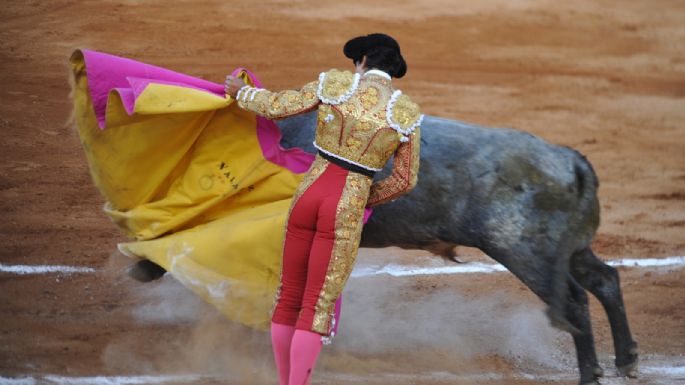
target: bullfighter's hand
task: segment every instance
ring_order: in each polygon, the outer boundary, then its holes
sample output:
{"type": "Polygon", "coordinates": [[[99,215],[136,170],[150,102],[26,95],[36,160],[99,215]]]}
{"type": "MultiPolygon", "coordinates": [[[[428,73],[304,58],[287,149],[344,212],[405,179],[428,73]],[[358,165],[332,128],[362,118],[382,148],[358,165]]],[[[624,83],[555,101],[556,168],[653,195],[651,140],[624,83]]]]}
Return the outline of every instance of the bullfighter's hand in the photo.
{"type": "Polygon", "coordinates": [[[235,99],[239,90],[246,85],[244,81],[240,78],[231,75],[227,75],[225,83],[225,93],[232,98],[235,99]]]}

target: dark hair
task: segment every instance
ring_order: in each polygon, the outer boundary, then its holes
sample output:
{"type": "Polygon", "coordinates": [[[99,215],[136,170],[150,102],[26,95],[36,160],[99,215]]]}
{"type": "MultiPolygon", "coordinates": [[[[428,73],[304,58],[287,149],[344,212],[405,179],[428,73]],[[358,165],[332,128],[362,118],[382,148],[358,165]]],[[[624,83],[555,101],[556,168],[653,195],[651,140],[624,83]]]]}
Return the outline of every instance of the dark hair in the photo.
{"type": "Polygon", "coordinates": [[[366,57],[366,67],[370,69],[374,68],[385,72],[397,78],[403,76],[406,71],[406,64],[403,68],[403,61],[397,51],[391,48],[382,46],[375,46],[365,53],[366,57]]]}
{"type": "Polygon", "coordinates": [[[362,60],[363,56],[367,56],[366,66],[369,68],[375,68],[386,72],[392,76],[400,79],[405,74],[407,69],[406,64],[401,54],[399,44],[391,37],[387,35],[378,33],[357,37],[348,41],[345,45],[343,49],[345,56],[351,59],[356,64],[362,60]]]}

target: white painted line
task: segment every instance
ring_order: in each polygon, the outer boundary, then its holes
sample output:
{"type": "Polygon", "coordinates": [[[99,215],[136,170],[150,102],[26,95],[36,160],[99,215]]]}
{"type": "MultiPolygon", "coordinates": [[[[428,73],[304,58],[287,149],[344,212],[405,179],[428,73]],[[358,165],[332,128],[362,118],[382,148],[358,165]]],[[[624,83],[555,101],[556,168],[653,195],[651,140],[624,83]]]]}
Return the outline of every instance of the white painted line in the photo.
{"type": "Polygon", "coordinates": [[[661,375],[685,380],[685,363],[681,366],[677,366],[671,367],[667,366],[649,367],[639,367],[639,372],[652,375],[661,375]]]}
{"type": "Polygon", "coordinates": [[[639,267],[651,267],[670,266],[685,265],[685,256],[672,256],[674,257],[659,258],[637,259],[623,259],[611,260],[606,263],[612,266],[639,267]]]}
{"type": "Polygon", "coordinates": [[[73,266],[55,265],[6,265],[0,263],[0,272],[10,273],[22,275],[33,274],[60,273],[65,273],[69,274],[74,273],[93,273],[96,271],[94,268],[73,266]]]}
{"type": "Polygon", "coordinates": [[[427,267],[390,264],[380,267],[360,267],[352,271],[352,277],[361,277],[385,274],[399,277],[402,276],[425,275],[442,274],[458,274],[481,273],[489,273],[504,272],[508,270],[500,264],[488,264],[477,262],[463,264],[437,267],[427,267]]]}
{"type": "MultiPolygon", "coordinates": [[[[490,273],[507,272],[506,268],[500,264],[489,264],[478,262],[459,264],[446,266],[430,267],[390,264],[383,266],[358,266],[352,273],[352,277],[363,277],[386,274],[399,277],[404,276],[450,274],[464,274],[479,273],[486,274],[490,273]]],[[[0,263],[0,273],[10,273],[22,275],[33,274],[62,273],[70,274],[75,273],[93,273],[97,270],[89,267],[57,265],[8,265],[0,263]]],[[[673,256],[675,257],[636,259],[624,259],[611,260],[606,263],[612,266],[639,267],[652,267],[685,266],[685,256],[673,256]]]]}
{"type": "Polygon", "coordinates": [[[507,380],[528,380],[546,383],[553,381],[573,380],[578,376],[573,370],[566,374],[546,374],[542,373],[532,374],[527,373],[509,374],[505,374],[492,372],[470,373],[455,373],[443,371],[437,371],[433,372],[411,373],[375,373],[371,375],[332,374],[333,379],[364,383],[387,383],[388,381],[398,383],[411,383],[418,380],[431,380],[443,382],[489,382],[506,383],[507,380]]]}
{"type": "Polygon", "coordinates": [[[0,377],[0,385],[37,385],[37,381],[33,378],[26,378],[28,377],[20,378],[10,378],[0,377]]]}
{"type": "MultiPolygon", "coordinates": [[[[406,276],[447,274],[466,274],[475,273],[488,274],[493,273],[506,272],[507,270],[502,264],[488,264],[477,262],[469,263],[454,265],[434,267],[410,266],[404,265],[390,264],[383,266],[358,266],[352,273],[351,277],[363,277],[386,274],[397,277],[406,276]]],[[[671,266],[680,267],[685,266],[685,256],[673,256],[675,257],[640,259],[620,259],[608,261],[607,264],[612,266],[639,267],[664,267],[671,266]]]]}

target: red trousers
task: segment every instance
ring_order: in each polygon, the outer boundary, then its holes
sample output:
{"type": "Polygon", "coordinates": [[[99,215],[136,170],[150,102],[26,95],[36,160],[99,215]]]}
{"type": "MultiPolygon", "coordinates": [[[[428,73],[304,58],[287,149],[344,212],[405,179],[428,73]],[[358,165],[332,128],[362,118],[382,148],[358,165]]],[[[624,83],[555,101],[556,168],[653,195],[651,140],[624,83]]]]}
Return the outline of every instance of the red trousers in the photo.
{"type": "Polygon", "coordinates": [[[364,209],[372,181],[371,177],[350,171],[327,161],[318,155],[295,193],[287,220],[280,285],[272,318],[273,322],[328,335],[332,332],[336,300],[340,295],[355,262],[362,230],[364,209]]]}

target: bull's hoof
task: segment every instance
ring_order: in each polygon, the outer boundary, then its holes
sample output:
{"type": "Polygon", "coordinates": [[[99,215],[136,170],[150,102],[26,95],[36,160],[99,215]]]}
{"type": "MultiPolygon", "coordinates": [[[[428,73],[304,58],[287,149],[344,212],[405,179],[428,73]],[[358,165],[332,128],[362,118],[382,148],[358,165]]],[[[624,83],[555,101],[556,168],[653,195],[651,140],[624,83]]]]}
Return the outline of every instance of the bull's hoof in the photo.
{"type": "Polygon", "coordinates": [[[140,282],[149,282],[161,278],[166,272],[166,270],[153,262],[146,259],[143,259],[127,267],[126,271],[129,276],[134,279],[140,282]]]}
{"type": "Polygon", "coordinates": [[[581,373],[581,379],[579,382],[580,385],[600,385],[598,379],[604,376],[604,371],[599,365],[593,368],[592,367],[592,372],[581,373]]]}
{"type": "Polygon", "coordinates": [[[617,371],[619,376],[634,378],[638,376],[637,370],[639,361],[639,355],[638,348],[635,342],[634,345],[629,351],[629,358],[628,363],[616,362],[617,371]]]}
{"type": "Polygon", "coordinates": [[[454,262],[460,264],[466,263],[466,261],[462,258],[458,256],[454,255],[449,258],[454,262]]]}
{"type": "Polygon", "coordinates": [[[623,366],[617,367],[617,371],[619,376],[633,378],[637,378],[638,376],[637,367],[638,369],[638,361],[623,366]]]}

